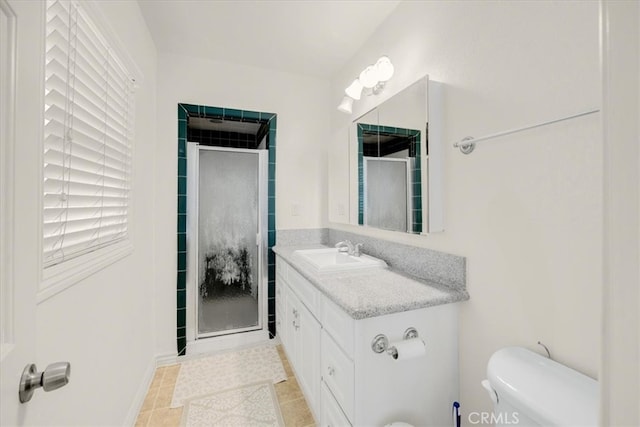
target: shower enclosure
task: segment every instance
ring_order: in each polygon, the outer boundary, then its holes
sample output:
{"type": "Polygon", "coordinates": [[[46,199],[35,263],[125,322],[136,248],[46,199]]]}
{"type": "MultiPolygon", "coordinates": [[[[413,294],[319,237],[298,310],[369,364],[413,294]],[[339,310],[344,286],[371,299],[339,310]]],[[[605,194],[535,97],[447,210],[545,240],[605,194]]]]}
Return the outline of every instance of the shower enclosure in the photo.
{"type": "Polygon", "coordinates": [[[187,294],[192,308],[190,332],[191,339],[199,339],[235,333],[266,329],[267,237],[267,150],[231,148],[205,146],[189,142],[188,147],[188,194],[189,206],[187,210],[188,234],[187,241],[189,257],[187,294]]]}
{"type": "Polygon", "coordinates": [[[410,232],[412,223],[412,178],[411,174],[413,158],[365,157],[363,166],[364,182],[364,200],[365,224],[369,226],[383,229],[406,232],[410,232]]]}

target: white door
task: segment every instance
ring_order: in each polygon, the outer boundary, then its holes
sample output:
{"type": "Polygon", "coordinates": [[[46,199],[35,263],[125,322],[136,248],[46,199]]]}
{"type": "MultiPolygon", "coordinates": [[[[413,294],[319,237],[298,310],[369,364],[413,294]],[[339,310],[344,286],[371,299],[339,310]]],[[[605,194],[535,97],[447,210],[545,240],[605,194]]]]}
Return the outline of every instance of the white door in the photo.
{"type": "Polygon", "coordinates": [[[0,234],[0,256],[2,260],[1,278],[0,321],[1,338],[0,389],[0,426],[23,425],[33,409],[33,401],[39,398],[42,391],[37,391],[31,403],[19,404],[18,388],[21,375],[25,365],[36,362],[36,294],[39,278],[39,224],[41,217],[39,186],[41,174],[42,105],[42,48],[43,38],[42,18],[44,10],[41,2],[0,0],[0,84],[0,131],[2,151],[0,182],[2,200],[0,216],[2,227],[0,234]]]}

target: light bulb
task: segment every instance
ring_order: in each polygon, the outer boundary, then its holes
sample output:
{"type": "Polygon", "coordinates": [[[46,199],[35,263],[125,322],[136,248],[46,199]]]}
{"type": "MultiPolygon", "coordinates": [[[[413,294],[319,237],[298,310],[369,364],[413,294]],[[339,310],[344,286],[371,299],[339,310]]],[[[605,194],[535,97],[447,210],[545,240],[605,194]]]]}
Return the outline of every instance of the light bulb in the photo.
{"type": "Polygon", "coordinates": [[[384,82],[388,81],[393,76],[394,72],[394,67],[390,60],[387,56],[383,56],[376,61],[377,76],[379,81],[384,82]]]}
{"type": "Polygon", "coordinates": [[[359,77],[360,82],[364,88],[372,88],[378,83],[378,79],[376,67],[372,65],[369,65],[362,71],[359,77]]]}
{"type": "Polygon", "coordinates": [[[352,108],[354,99],[348,96],[344,96],[340,105],[336,108],[340,111],[349,114],[353,113],[352,112],[352,108]]]}
{"type": "Polygon", "coordinates": [[[358,100],[361,98],[361,94],[363,89],[363,86],[359,80],[360,79],[355,79],[345,90],[346,95],[354,99],[354,100],[358,100]]]}

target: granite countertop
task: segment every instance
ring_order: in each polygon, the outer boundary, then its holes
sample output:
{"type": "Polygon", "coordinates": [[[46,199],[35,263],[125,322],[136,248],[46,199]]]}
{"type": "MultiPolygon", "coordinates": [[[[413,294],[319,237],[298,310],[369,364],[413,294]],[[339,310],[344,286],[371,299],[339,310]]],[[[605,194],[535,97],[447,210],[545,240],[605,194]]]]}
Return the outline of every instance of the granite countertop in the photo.
{"type": "Polygon", "coordinates": [[[464,290],[450,288],[444,285],[420,279],[409,277],[399,272],[388,269],[379,268],[362,271],[327,273],[318,274],[313,270],[307,267],[306,263],[294,256],[295,250],[327,248],[323,245],[287,246],[278,245],[273,248],[274,252],[290,265],[327,297],[343,309],[353,318],[357,320],[416,309],[468,300],[470,295],[464,290]]]}

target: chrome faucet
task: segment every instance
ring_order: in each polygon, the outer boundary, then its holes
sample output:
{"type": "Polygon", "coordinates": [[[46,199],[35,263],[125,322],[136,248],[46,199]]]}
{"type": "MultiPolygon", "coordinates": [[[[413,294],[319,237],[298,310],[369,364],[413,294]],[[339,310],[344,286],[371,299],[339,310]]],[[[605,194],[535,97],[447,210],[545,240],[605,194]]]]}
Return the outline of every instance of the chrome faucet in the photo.
{"type": "Polygon", "coordinates": [[[335,246],[335,248],[337,248],[339,252],[347,252],[349,256],[350,255],[353,255],[354,251],[354,245],[349,240],[345,240],[345,241],[338,242],[335,246]]]}
{"type": "Polygon", "coordinates": [[[345,252],[349,255],[358,257],[362,254],[361,250],[364,244],[360,243],[354,245],[349,239],[344,241],[338,242],[335,246],[339,252],[345,252]]]}
{"type": "Polygon", "coordinates": [[[365,245],[362,243],[357,243],[354,247],[354,251],[353,255],[357,257],[360,257],[362,253],[362,247],[365,245]]]}

